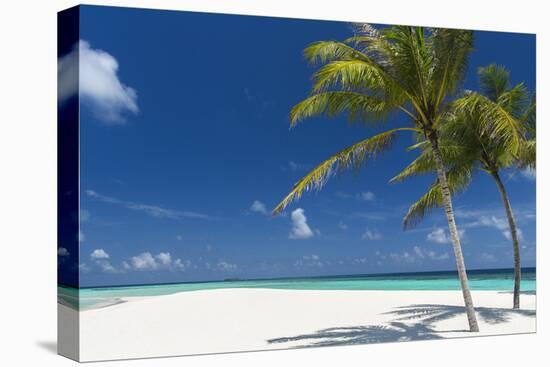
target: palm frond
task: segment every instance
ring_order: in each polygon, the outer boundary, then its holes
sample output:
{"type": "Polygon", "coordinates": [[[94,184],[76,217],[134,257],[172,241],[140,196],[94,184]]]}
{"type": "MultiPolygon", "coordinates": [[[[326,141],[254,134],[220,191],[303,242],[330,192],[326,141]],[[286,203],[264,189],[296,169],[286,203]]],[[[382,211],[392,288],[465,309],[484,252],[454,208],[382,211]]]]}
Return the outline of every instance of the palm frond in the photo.
{"type": "Polygon", "coordinates": [[[348,61],[335,61],[328,64],[319,69],[313,76],[314,84],[312,88],[312,93],[316,93],[328,90],[331,88],[337,88],[341,90],[362,91],[368,91],[382,93],[388,93],[391,86],[387,81],[382,71],[377,67],[363,61],[357,60],[350,60],[348,61]]]}
{"type": "Polygon", "coordinates": [[[483,94],[493,101],[497,101],[503,93],[508,90],[510,77],[509,71],[505,67],[495,64],[491,64],[487,66],[478,68],[478,76],[480,85],[480,89],[483,94]]]}
{"type": "Polygon", "coordinates": [[[518,155],[518,164],[519,168],[523,169],[528,168],[536,169],[536,139],[534,138],[524,142],[522,145],[518,155]]]}
{"type": "Polygon", "coordinates": [[[453,104],[454,113],[469,116],[475,116],[477,127],[481,136],[485,136],[492,140],[506,146],[509,151],[516,155],[520,148],[521,140],[521,126],[518,120],[512,115],[502,106],[479,93],[472,92],[458,99],[453,104]]]}
{"type": "MultiPolygon", "coordinates": [[[[424,149],[416,159],[415,159],[397,175],[390,179],[390,183],[398,183],[410,177],[434,173],[436,169],[436,163],[433,157],[431,147],[424,146],[424,149]]],[[[473,159],[464,148],[463,146],[455,145],[441,144],[439,148],[443,158],[443,161],[448,165],[459,165],[472,164],[473,159]]]]}
{"type": "Polygon", "coordinates": [[[520,119],[528,107],[529,103],[527,90],[523,83],[519,83],[519,84],[510,89],[505,91],[500,94],[496,102],[512,115],[516,118],[520,119]]]}
{"type": "MultiPolygon", "coordinates": [[[[410,206],[403,220],[403,226],[405,230],[413,228],[428,214],[435,208],[443,206],[443,203],[441,189],[437,180],[430,186],[430,187],[426,193],[422,195],[420,199],[410,206]]],[[[472,172],[473,170],[471,165],[465,164],[466,165],[455,166],[451,169],[447,171],[447,176],[448,186],[452,196],[464,190],[468,185],[472,178],[472,172]]]]}
{"type": "Polygon", "coordinates": [[[312,95],[305,99],[292,108],[290,115],[291,126],[295,126],[299,122],[307,118],[322,115],[329,117],[333,117],[343,113],[347,113],[350,122],[368,122],[381,120],[390,112],[393,106],[388,106],[387,101],[360,93],[348,91],[330,91],[312,95]]]}
{"type": "Polygon", "coordinates": [[[320,42],[315,42],[308,46],[304,51],[304,55],[310,64],[314,65],[319,64],[323,64],[334,61],[343,61],[358,60],[366,62],[370,62],[369,57],[360,51],[344,43],[336,41],[318,41],[320,42]]]}
{"type": "Polygon", "coordinates": [[[455,93],[463,80],[468,66],[468,57],[473,48],[473,31],[466,30],[439,28],[432,28],[432,42],[433,64],[431,73],[432,77],[434,106],[437,108],[442,104],[446,96],[455,93]]]}
{"type": "Polygon", "coordinates": [[[359,169],[363,164],[366,158],[374,159],[382,152],[389,147],[395,137],[396,133],[400,131],[417,131],[413,128],[396,128],[361,141],[353,145],[338,152],[320,164],[295,184],[291,191],[273,210],[274,215],[278,214],[293,201],[299,199],[304,192],[314,190],[319,190],[326,184],[327,180],[335,174],[350,168],[359,169]]]}
{"type": "Polygon", "coordinates": [[[521,117],[521,122],[523,120],[527,135],[527,138],[531,139],[536,137],[536,96],[534,93],[528,106],[521,117]]]}

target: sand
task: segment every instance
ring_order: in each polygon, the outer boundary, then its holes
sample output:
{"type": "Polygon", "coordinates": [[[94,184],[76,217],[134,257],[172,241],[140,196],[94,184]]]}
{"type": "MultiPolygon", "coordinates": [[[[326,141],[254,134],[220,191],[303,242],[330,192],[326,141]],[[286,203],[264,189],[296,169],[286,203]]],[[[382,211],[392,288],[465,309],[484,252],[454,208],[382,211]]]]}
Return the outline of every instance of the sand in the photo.
{"type": "MultiPolygon", "coordinates": [[[[347,345],[418,340],[427,340],[460,337],[536,332],[535,294],[522,294],[522,309],[511,310],[512,296],[509,292],[483,291],[472,291],[481,332],[470,334],[462,305],[461,293],[457,291],[327,291],[256,289],[219,289],[189,292],[147,298],[127,299],[123,303],[108,307],[80,312],[80,348],[79,359],[83,361],[200,354],[321,346],[347,345]]],[[[77,313],[60,304],[60,314],[77,313]]]]}

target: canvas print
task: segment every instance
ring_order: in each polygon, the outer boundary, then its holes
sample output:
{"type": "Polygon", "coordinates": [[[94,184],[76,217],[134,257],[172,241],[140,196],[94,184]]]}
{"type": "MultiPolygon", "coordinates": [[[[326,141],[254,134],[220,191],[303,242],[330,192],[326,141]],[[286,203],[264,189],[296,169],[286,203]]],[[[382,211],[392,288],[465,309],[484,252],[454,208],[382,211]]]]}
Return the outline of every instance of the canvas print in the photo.
{"type": "Polygon", "coordinates": [[[536,162],[535,35],[406,25],[374,24],[94,6],[79,6],[58,13],[58,287],[59,353],[75,360],[88,361],[383,343],[536,332],[536,162]]]}

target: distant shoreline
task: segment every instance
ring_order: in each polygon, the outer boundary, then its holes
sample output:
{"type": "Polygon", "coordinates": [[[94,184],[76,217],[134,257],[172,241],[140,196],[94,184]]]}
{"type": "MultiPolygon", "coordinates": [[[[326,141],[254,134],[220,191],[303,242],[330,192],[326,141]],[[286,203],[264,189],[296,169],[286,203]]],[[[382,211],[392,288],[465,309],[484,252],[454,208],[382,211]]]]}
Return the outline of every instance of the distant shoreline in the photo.
{"type": "MultiPolygon", "coordinates": [[[[308,280],[338,278],[346,279],[359,278],[377,278],[384,277],[417,276],[457,275],[457,270],[439,270],[437,271],[405,272],[374,273],[358,274],[343,274],[315,276],[282,277],[268,278],[243,278],[231,280],[223,279],[216,280],[196,281],[171,282],[151,283],[118,284],[110,285],[97,285],[76,287],[68,284],[58,283],[58,286],[66,288],[79,289],[123,288],[150,286],[164,286],[186,284],[221,283],[255,281],[274,281],[297,280],[308,280]]],[[[490,268],[486,269],[475,269],[467,270],[468,275],[496,274],[506,272],[513,272],[513,268],[490,268]]],[[[536,267],[522,267],[522,273],[536,273],[536,267]]]]}

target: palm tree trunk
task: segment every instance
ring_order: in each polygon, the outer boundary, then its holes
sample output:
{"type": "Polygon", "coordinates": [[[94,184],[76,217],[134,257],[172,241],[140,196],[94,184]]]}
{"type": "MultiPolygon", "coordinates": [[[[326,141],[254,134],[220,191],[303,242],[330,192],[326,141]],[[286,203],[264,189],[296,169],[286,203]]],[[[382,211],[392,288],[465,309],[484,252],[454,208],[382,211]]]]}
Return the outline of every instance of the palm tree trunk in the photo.
{"type": "Polygon", "coordinates": [[[460,281],[463,296],[469,325],[471,332],[478,332],[479,330],[468,281],[460,240],[454,216],[450,191],[448,185],[446,174],[441,153],[439,146],[438,137],[436,133],[432,132],[428,137],[431,143],[433,155],[436,165],[438,181],[441,189],[443,204],[448,223],[460,281]]]}
{"type": "Polygon", "coordinates": [[[520,308],[520,291],[521,275],[520,252],[517,228],[507,193],[498,173],[499,172],[492,172],[491,174],[495,180],[501,196],[505,209],[508,221],[511,236],[513,245],[514,267],[514,283],[513,306],[514,310],[520,308]]]}

